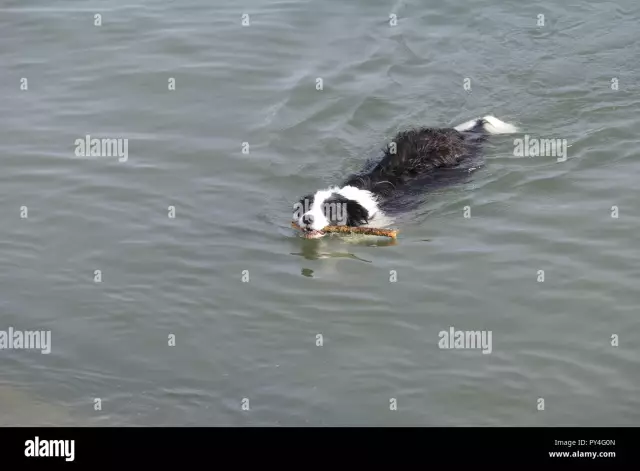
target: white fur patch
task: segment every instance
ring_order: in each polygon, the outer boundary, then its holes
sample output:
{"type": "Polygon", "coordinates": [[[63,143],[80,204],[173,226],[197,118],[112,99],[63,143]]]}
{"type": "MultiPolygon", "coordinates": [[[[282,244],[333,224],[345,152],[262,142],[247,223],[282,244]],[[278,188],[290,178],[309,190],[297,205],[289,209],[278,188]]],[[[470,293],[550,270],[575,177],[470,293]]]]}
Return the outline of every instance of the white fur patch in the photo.
{"type": "MultiPolygon", "coordinates": [[[[508,134],[518,132],[517,127],[511,124],[502,121],[492,115],[488,115],[482,118],[485,122],[483,129],[490,134],[508,134]]],[[[474,119],[461,124],[455,127],[456,131],[463,132],[473,129],[478,123],[479,119],[474,119]]]]}
{"type": "Polygon", "coordinates": [[[483,118],[485,121],[484,129],[491,134],[508,134],[518,132],[517,127],[511,124],[504,122],[493,116],[488,115],[483,118]]]}
{"type": "Polygon", "coordinates": [[[474,119],[469,121],[468,121],[457,126],[454,129],[460,132],[467,131],[475,127],[478,121],[478,119],[474,119]]]}
{"type": "Polygon", "coordinates": [[[366,209],[370,217],[374,215],[378,210],[378,205],[375,196],[370,192],[366,190],[359,189],[355,187],[351,186],[346,186],[339,189],[339,190],[335,192],[347,198],[353,200],[359,203],[362,207],[366,209]]]}

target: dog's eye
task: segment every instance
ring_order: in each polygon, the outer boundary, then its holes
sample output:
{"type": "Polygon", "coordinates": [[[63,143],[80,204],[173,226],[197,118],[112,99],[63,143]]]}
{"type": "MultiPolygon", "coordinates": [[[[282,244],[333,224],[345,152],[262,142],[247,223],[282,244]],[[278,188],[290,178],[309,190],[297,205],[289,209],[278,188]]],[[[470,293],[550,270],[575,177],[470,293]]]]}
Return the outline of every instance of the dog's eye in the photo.
{"type": "Polygon", "coordinates": [[[313,203],[313,195],[309,195],[307,196],[306,196],[300,200],[300,204],[304,207],[308,207],[310,208],[313,203]]]}

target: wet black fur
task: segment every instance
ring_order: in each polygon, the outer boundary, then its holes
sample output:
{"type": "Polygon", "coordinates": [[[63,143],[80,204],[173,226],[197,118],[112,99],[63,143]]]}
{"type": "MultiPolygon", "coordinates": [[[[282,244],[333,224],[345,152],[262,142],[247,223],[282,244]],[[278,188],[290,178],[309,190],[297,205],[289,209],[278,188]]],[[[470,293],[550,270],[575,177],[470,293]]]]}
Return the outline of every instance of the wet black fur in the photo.
{"type": "Polygon", "coordinates": [[[389,196],[401,187],[421,178],[432,174],[441,169],[451,169],[455,168],[464,161],[479,154],[481,142],[485,140],[487,136],[483,128],[484,122],[481,118],[473,129],[461,132],[451,128],[438,129],[434,128],[422,128],[409,130],[398,133],[388,146],[383,149],[384,157],[372,168],[364,172],[350,176],[343,184],[370,191],[375,194],[380,201],[389,196]],[[392,144],[395,144],[395,153],[392,153],[393,149],[392,144]]]}

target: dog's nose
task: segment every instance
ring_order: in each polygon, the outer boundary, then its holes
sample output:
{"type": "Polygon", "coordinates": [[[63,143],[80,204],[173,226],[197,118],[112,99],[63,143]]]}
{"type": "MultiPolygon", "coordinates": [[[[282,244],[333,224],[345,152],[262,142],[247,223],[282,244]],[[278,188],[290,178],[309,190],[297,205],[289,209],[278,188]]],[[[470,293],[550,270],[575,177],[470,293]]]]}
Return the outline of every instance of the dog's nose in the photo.
{"type": "Polygon", "coordinates": [[[302,218],[303,223],[306,225],[311,225],[313,222],[313,216],[311,215],[304,215],[302,218]]]}

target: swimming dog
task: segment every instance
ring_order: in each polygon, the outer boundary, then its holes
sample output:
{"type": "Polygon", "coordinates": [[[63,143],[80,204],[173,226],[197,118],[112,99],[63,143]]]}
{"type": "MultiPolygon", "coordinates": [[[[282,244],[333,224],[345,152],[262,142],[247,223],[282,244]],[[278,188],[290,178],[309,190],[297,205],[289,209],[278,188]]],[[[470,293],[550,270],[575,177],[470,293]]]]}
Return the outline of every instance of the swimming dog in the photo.
{"type": "Polygon", "coordinates": [[[452,128],[435,128],[425,127],[399,132],[388,146],[384,147],[382,158],[373,166],[349,177],[339,186],[333,186],[306,196],[294,205],[293,221],[299,225],[305,238],[318,238],[324,236],[323,228],[330,225],[365,226],[375,226],[385,220],[382,208],[387,200],[406,190],[411,184],[425,177],[431,176],[443,169],[454,169],[480,154],[481,145],[490,135],[516,133],[517,127],[489,115],[469,121],[452,128]]]}

